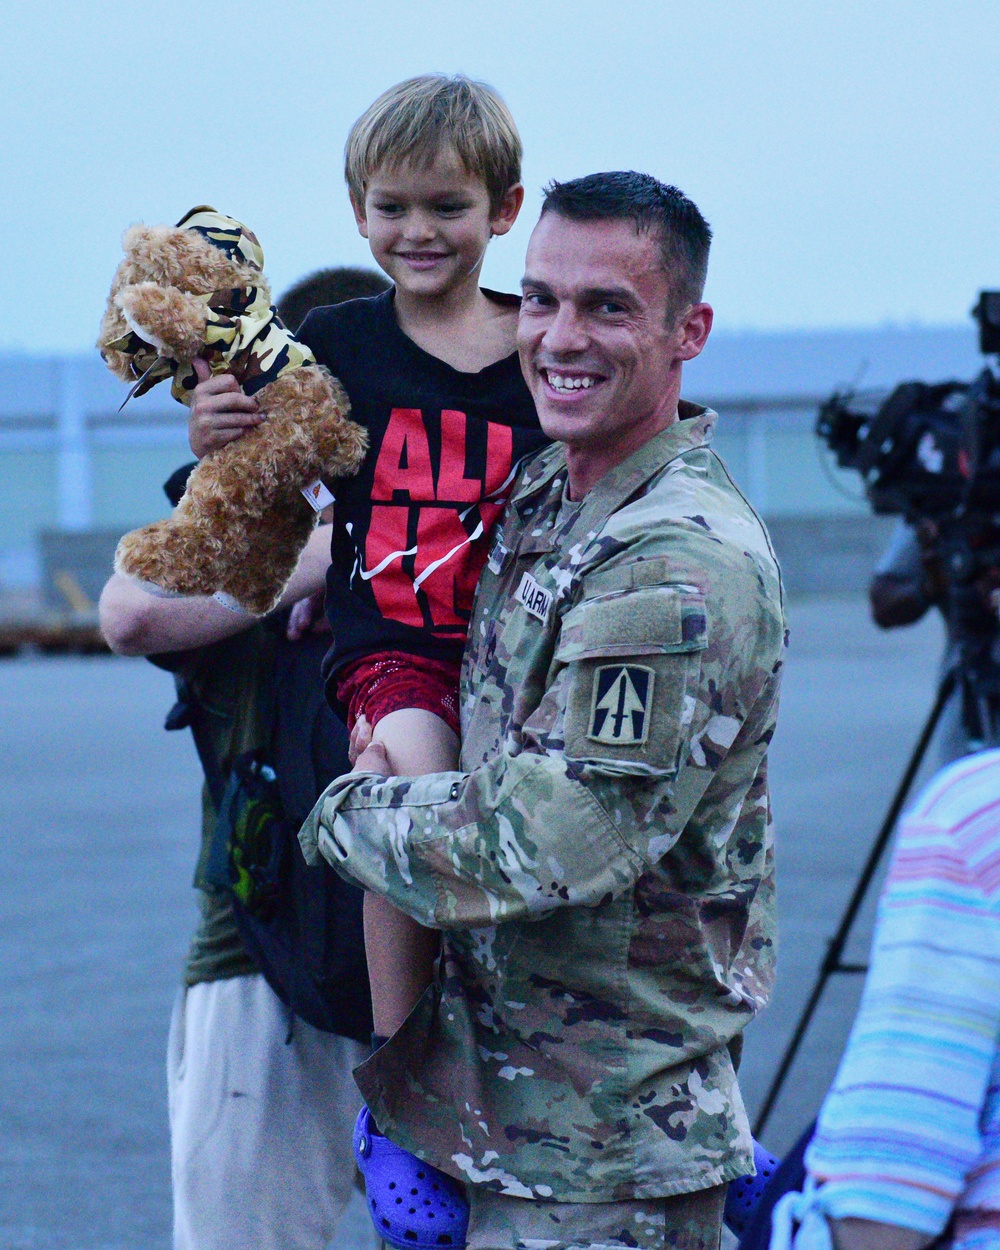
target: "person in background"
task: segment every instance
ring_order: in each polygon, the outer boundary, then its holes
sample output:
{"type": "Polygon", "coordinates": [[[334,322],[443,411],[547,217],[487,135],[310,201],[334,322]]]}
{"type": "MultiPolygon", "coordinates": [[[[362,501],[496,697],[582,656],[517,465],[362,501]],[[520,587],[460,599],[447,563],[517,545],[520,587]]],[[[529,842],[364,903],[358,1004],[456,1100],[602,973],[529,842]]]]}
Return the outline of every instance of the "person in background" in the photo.
{"type": "MultiPolygon", "coordinates": [[[[947,586],[945,571],[935,546],[936,532],[932,521],[915,526],[898,517],[889,542],[878,562],[868,588],[869,601],[873,619],[880,628],[888,630],[916,623],[932,608],[938,608],[945,615],[947,586]]],[[[944,766],[978,748],[979,743],[971,742],[963,720],[961,696],[955,691],[943,710],[936,734],[938,764],[944,766]]],[[[947,640],[940,671],[943,676],[957,659],[957,648],[947,640]]]]}
{"type": "Polygon", "coordinates": [[[280,318],[293,333],[297,333],[306,317],[313,309],[341,304],[351,300],[378,296],[387,290],[390,284],[384,276],[372,270],[358,267],[332,267],[314,271],[292,285],[282,296],[277,306],[280,318]]]}
{"type": "MultiPolygon", "coordinates": [[[[207,868],[219,813],[208,778],[203,793],[202,844],[194,879],[202,916],[190,946],[170,1028],[168,1067],[175,1248],[183,1250],[325,1250],[349,1199],[356,1176],[350,1134],[361,1100],[350,1072],[367,1055],[370,1012],[364,957],[360,891],[347,891],[340,901],[340,961],[354,972],[340,988],[344,1019],[367,1022],[352,1028],[353,1038],[323,1031],[290,1016],[241,936],[230,895],[209,882],[207,868]]],[[[319,663],[330,641],[319,604],[330,558],[331,523],[316,527],[277,612],[262,621],[236,614],[209,597],[155,598],[125,578],[113,575],[100,598],[100,621],[109,645],[119,654],[144,655],[175,674],[179,697],[174,722],[201,722],[200,754],[207,751],[224,779],[240,754],[262,746],[274,748],[286,816],[297,825],[329,779],[349,769],[346,730],[325,706],[319,663]]],[[[292,330],[311,307],[378,293],[388,285],[378,274],[356,269],[324,269],[295,284],[277,309],[292,330]]],[[[182,493],[191,464],[176,472],[165,487],[174,505],[182,493]]]]}
{"type": "Polygon", "coordinates": [[[834,1083],[825,1100],[805,1160],[809,1179],[804,1194],[790,1193],[780,1200],[773,1214],[773,1249],[918,1250],[931,1246],[953,1250],[996,1250],[1000,1245],[1000,751],[988,750],[956,762],[934,777],[902,820],[881,900],[864,994],[834,1083]]]}

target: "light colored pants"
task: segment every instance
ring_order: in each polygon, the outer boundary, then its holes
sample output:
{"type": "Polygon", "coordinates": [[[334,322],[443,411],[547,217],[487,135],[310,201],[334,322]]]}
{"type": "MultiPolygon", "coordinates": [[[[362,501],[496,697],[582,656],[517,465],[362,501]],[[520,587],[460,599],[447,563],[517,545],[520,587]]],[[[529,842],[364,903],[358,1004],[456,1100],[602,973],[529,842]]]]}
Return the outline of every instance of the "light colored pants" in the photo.
{"type": "MultiPolygon", "coordinates": [[[[350,1073],[368,1055],[366,1046],[319,1030],[295,1018],[290,1043],[287,1012],[261,975],[249,975],[200,984],[180,992],[175,1005],[168,1044],[168,1086],[171,1137],[175,1250],[325,1250],[351,1195],[355,1176],[351,1137],[361,1098],[350,1073]]],[[[379,1245],[373,1230],[371,1246],[379,1245]]]]}

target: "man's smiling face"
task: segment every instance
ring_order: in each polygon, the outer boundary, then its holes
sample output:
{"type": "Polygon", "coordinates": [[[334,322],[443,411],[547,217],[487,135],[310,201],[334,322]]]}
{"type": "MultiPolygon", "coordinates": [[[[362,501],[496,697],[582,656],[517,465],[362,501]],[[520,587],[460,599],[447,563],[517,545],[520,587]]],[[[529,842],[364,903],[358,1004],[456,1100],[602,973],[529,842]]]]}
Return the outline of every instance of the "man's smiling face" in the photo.
{"type": "Polygon", "coordinates": [[[538,222],[528,247],[518,339],[522,368],[545,434],[566,444],[567,449],[610,469],[676,419],[682,362],[700,353],[711,325],[711,309],[700,303],[671,315],[671,279],[663,268],[659,239],[653,232],[639,232],[630,220],[573,221],[550,211],[538,222]]]}

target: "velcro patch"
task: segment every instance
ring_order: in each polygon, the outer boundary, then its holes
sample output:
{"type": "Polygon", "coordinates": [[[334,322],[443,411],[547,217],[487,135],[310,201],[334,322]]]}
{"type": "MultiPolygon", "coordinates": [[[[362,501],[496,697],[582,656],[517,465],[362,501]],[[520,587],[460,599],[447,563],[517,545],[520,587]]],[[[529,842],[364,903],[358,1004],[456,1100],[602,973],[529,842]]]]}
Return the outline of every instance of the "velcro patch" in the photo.
{"type": "Polygon", "coordinates": [[[516,598],[529,614],[544,622],[547,618],[553,602],[553,595],[542,587],[527,571],[523,576],[516,592],[516,598]]]}
{"type": "Polygon", "coordinates": [[[655,671],[645,666],[622,664],[600,665],[595,669],[590,719],[587,735],[591,740],[613,746],[639,746],[646,742],[649,732],[655,671]]]}
{"type": "Polygon", "coordinates": [[[500,575],[503,569],[510,551],[504,543],[502,535],[498,534],[489,552],[487,563],[490,571],[496,575],[500,575]]]}

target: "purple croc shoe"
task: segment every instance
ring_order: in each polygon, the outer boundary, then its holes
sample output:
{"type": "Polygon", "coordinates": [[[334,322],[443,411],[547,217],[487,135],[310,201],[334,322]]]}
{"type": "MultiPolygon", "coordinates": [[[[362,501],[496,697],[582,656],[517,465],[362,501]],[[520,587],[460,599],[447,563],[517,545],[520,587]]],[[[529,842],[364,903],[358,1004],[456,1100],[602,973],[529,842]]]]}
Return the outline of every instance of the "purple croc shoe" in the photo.
{"type": "Polygon", "coordinates": [[[753,1147],[756,1176],[742,1176],[730,1183],[724,1213],[724,1223],[738,1238],[745,1232],[766,1186],[781,1162],[754,1139],[753,1147]]]}
{"type": "Polygon", "coordinates": [[[364,1177],[369,1213],[378,1234],[383,1240],[399,1250],[465,1250],[469,1212],[462,1186],[454,1179],[393,1143],[375,1129],[369,1108],[363,1107],[356,1121],[353,1140],[356,1163],[364,1177]]]}

